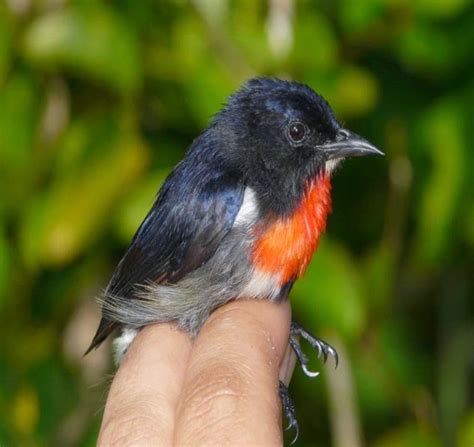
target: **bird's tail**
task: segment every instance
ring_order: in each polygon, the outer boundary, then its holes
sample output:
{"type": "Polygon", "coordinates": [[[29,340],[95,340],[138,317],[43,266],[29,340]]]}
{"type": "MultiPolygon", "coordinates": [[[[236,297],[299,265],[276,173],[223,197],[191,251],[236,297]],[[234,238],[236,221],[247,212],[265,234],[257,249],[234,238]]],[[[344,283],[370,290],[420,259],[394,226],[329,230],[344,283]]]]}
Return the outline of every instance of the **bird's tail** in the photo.
{"type": "Polygon", "coordinates": [[[112,332],[119,326],[119,322],[112,321],[102,318],[96,333],[90,345],[84,354],[84,356],[91,352],[93,350],[97,348],[110,334],[112,332]]]}

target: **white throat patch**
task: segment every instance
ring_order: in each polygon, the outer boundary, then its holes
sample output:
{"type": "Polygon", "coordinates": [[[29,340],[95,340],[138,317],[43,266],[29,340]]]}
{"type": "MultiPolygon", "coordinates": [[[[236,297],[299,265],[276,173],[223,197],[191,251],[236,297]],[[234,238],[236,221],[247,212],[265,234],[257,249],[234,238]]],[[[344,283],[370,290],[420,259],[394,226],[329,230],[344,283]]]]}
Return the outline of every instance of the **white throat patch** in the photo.
{"type": "Polygon", "coordinates": [[[325,164],[325,169],[327,174],[330,175],[331,175],[336,168],[341,162],[344,159],[342,158],[336,158],[334,159],[328,160],[325,164]]]}

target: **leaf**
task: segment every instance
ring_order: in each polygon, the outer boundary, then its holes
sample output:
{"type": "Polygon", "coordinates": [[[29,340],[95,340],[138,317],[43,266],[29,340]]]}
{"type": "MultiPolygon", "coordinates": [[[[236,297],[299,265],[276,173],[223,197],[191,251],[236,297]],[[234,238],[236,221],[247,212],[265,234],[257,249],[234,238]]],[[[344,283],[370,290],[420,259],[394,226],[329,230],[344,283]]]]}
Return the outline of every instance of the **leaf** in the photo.
{"type": "Polygon", "coordinates": [[[9,68],[11,55],[12,32],[10,18],[6,7],[3,1],[0,5],[0,89],[3,85],[9,68]]]}
{"type": "Polygon", "coordinates": [[[377,103],[379,98],[379,88],[377,80],[370,71],[356,66],[345,66],[340,69],[339,73],[336,77],[336,81],[334,87],[329,96],[333,107],[341,117],[354,117],[364,115],[371,111],[377,103]]]}
{"type": "Polygon", "coordinates": [[[0,208],[8,206],[16,207],[22,203],[35,177],[36,170],[30,170],[33,166],[38,167],[34,163],[34,153],[32,149],[39,112],[39,100],[41,96],[34,81],[28,74],[21,72],[10,77],[0,96],[0,177],[4,186],[0,190],[0,208]]]}
{"type": "Polygon", "coordinates": [[[383,17],[388,8],[389,0],[366,0],[362,2],[357,0],[343,0],[340,4],[339,11],[339,15],[341,23],[345,32],[350,34],[365,30],[383,17]]]}
{"type": "Polygon", "coordinates": [[[18,431],[25,434],[29,434],[34,431],[36,425],[37,425],[39,417],[39,408],[37,392],[29,387],[25,387],[20,390],[16,396],[14,402],[13,401],[12,414],[13,424],[18,431]]]}
{"type": "Polygon", "coordinates": [[[125,243],[129,242],[150,209],[153,203],[158,191],[168,172],[161,171],[159,172],[152,172],[131,191],[123,201],[116,220],[117,231],[121,240],[125,243]]]}
{"type": "Polygon", "coordinates": [[[100,81],[124,93],[130,93],[137,89],[141,81],[141,74],[138,44],[133,29],[117,14],[107,9],[103,6],[88,9],[68,8],[53,11],[37,18],[26,31],[23,43],[23,50],[26,57],[43,69],[50,70],[64,70],[100,81]]]}
{"type": "Polygon", "coordinates": [[[2,223],[0,223],[0,310],[5,302],[3,301],[7,299],[6,294],[10,278],[11,260],[11,250],[6,237],[4,228],[2,223]]]}
{"type": "Polygon", "coordinates": [[[320,328],[328,327],[352,339],[361,334],[366,322],[366,312],[364,300],[362,294],[358,269],[345,248],[325,238],[318,249],[304,278],[299,280],[295,286],[292,300],[296,312],[315,325],[320,328]]]}
{"type": "Polygon", "coordinates": [[[413,2],[415,10],[418,15],[437,19],[444,18],[450,18],[459,14],[468,6],[471,4],[470,0],[438,0],[434,1],[430,0],[416,0],[413,2]]]}
{"type": "Polygon", "coordinates": [[[457,446],[460,447],[470,446],[474,445],[474,410],[472,408],[462,422],[458,435],[458,439],[457,446]]]}
{"type": "Polygon", "coordinates": [[[362,276],[364,284],[365,297],[370,305],[371,311],[373,313],[384,311],[389,304],[393,287],[396,282],[396,254],[391,246],[384,241],[372,249],[365,257],[361,265],[362,269],[362,276]]]}
{"type": "Polygon", "coordinates": [[[435,434],[426,429],[415,425],[408,425],[391,431],[381,437],[378,441],[374,443],[374,447],[441,447],[441,442],[437,439],[435,434]]]}
{"type": "Polygon", "coordinates": [[[301,71],[306,77],[312,73],[316,73],[320,75],[336,65],[337,61],[338,48],[335,34],[330,22],[326,17],[312,10],[298,10],[299,17],[298,26],[294,26],[294,48],[289,60],[294,69],[297,73],[301,71]]]}
{"type": "Polygon", "coordinates": [[[401,62],[410,70],[420,74],[426,79],[437,79],[449,76],[456,76],[459,71],[471,64],[472,55],[470,50],[474,39],[474,30],[472,26],[472,19],[467,18],[457,26],[450,29],[446,29],[434,23],[421,21],[410,27],[394,43],[401,62]]]}
{"type": "MultiPolygon", "coordinates": [[[[110,221],[109,213],[113,204],[137,178],[144,168],[147,157],[147,152],[142,142],[134,135],[120,133],[109,142],[109,146],[99,148],[98,152],[91,152],[86,162],[72,171],[66,172],[54,181],[49,190],[35,199],[25,217],[25,222],[21,234],[22,249],[26,260],[33,267],[39,264],[58,266],[71,262],[75,258],[91,243],[99,237],[102,230],[110,221]]],[[[96,139],[101,139],[98,135],[88,134],[84,142],[89,145],[96,139]]],[[[87,127],[82,130],[87,133],[87,127]]]]}
{"type": "Polygon", "coordinates": [[[218,111],[228,95],[231,93],[235,86],[231,78],[230,74],[225,71],[222,66],[216,65],[212,60],[206,66],[202,66],[193,78],[189,79],[185,89],[189,107],[200,127],[204,127],[208,125],[211,118],[218,111]]]}
{"type": "Polygon", "coordinates": [[[452,237],[451,232],[453,221],[461,196],[462,187],[467,175],[465,158],[466,150],[466,144],[463,134],[463,111],[460,105],[453,100],[448,99],[440,102],[427,112],[421,122],[420,130],[424,147],[426,148],[431,159],[431,168],[428,180],[424,185],[418,213],[418,227],[415,242],[415,253],[418,258],[429,265],[437,261],[446,253],[445,249],[452,237]]]}

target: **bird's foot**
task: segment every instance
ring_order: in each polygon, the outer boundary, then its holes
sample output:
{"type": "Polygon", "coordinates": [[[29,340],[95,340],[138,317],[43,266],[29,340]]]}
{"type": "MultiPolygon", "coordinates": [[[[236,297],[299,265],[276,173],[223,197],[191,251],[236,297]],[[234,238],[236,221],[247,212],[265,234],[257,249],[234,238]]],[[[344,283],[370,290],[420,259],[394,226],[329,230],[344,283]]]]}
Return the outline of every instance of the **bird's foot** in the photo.
{"type": "Polygon", "coordinates": [[[294,404],[289,394],[288,388],[280,380],[279,385],[279,394],[281,399],[283,412],[288,423],[288,425],[285,430],[295,429],[295,435],[290,445],[293,445],[296,441],[299,435],[299,425],[296,418],[296,414],[294,404]]]}
{"type": "Polygon", "coordinates": [[[291,322],[290,331],[289,343],[295,353],[298,360],[305,375],[311,378],[318,376],[320,372],[315,372],[308,369],[308,359],[302,350],[298,338],[301,337],[307,341],[317,352],[318,359],[322,356],[325,364],[330,354],[335,359],[335,365],[337,368],[338,362],[338,354],[334,348],[326,342],[314,336],[297,323],[291,322]]]}

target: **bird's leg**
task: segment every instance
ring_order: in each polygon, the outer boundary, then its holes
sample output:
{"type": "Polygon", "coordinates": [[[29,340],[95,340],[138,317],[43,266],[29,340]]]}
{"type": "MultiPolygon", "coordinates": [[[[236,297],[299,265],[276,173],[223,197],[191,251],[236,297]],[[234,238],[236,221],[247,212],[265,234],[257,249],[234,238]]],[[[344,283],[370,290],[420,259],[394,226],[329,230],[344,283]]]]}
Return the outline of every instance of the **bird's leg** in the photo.
{"type": "Polygon", "coordinates": [[[279,394],[281,399],[283,412],[288,423],[288,425],[285,430],[295,429],[295,436],[290,445],[294,444],[297,439],[299,435],[299,425],[296,418],[296,414],[294,404],[289,394],[288,388],[284,383],[280,381],[279,384],[279,394]]]}
{"type": "MultiPolygon", "coordinates": [[[[307,357],[302,350],[299,341],[298,337],[305,339],[317,352],[318,358],[322,356],[325,363],[329,355],[333,356],[335,360],[336,368],[338,363],[338,355],[335,349],[327,343],[311,334],[302,327],[298,323],[292,322],[290,328],[289,344],[295,353],[305,375],[312,378],[318,376],[319,372],[310,371],[307,366],[309,361],[307,357]]],[[[299,425],[296,418],[295,408],[286,386],[280,380],[279,387],[279,392],[282,403],[283,412],[288,423],[286,430],[293,428],[295,429],[295,436],[291,444],[294,444],[299,435],[299,425]]]]}
{"type": "Polygon", "coordinates": [[[298,323],[292,322],[290,328],[290,332],[289,343],[295,353],[298,360],[305,375],[312,378],[318,376],[319,372],[310,371],[307,366],[308,364],[308,359],[302,350],[298,338],[301,337],[309,343],[313,349],[317,350],[317,354],[318,358],[323,357],[324,364],[326,362],[329,355],[334,357],[336,368],[338,364],[338,355],[335,349],[326,342],[314,336],[307,331],[300,325],[298,323]]]}

